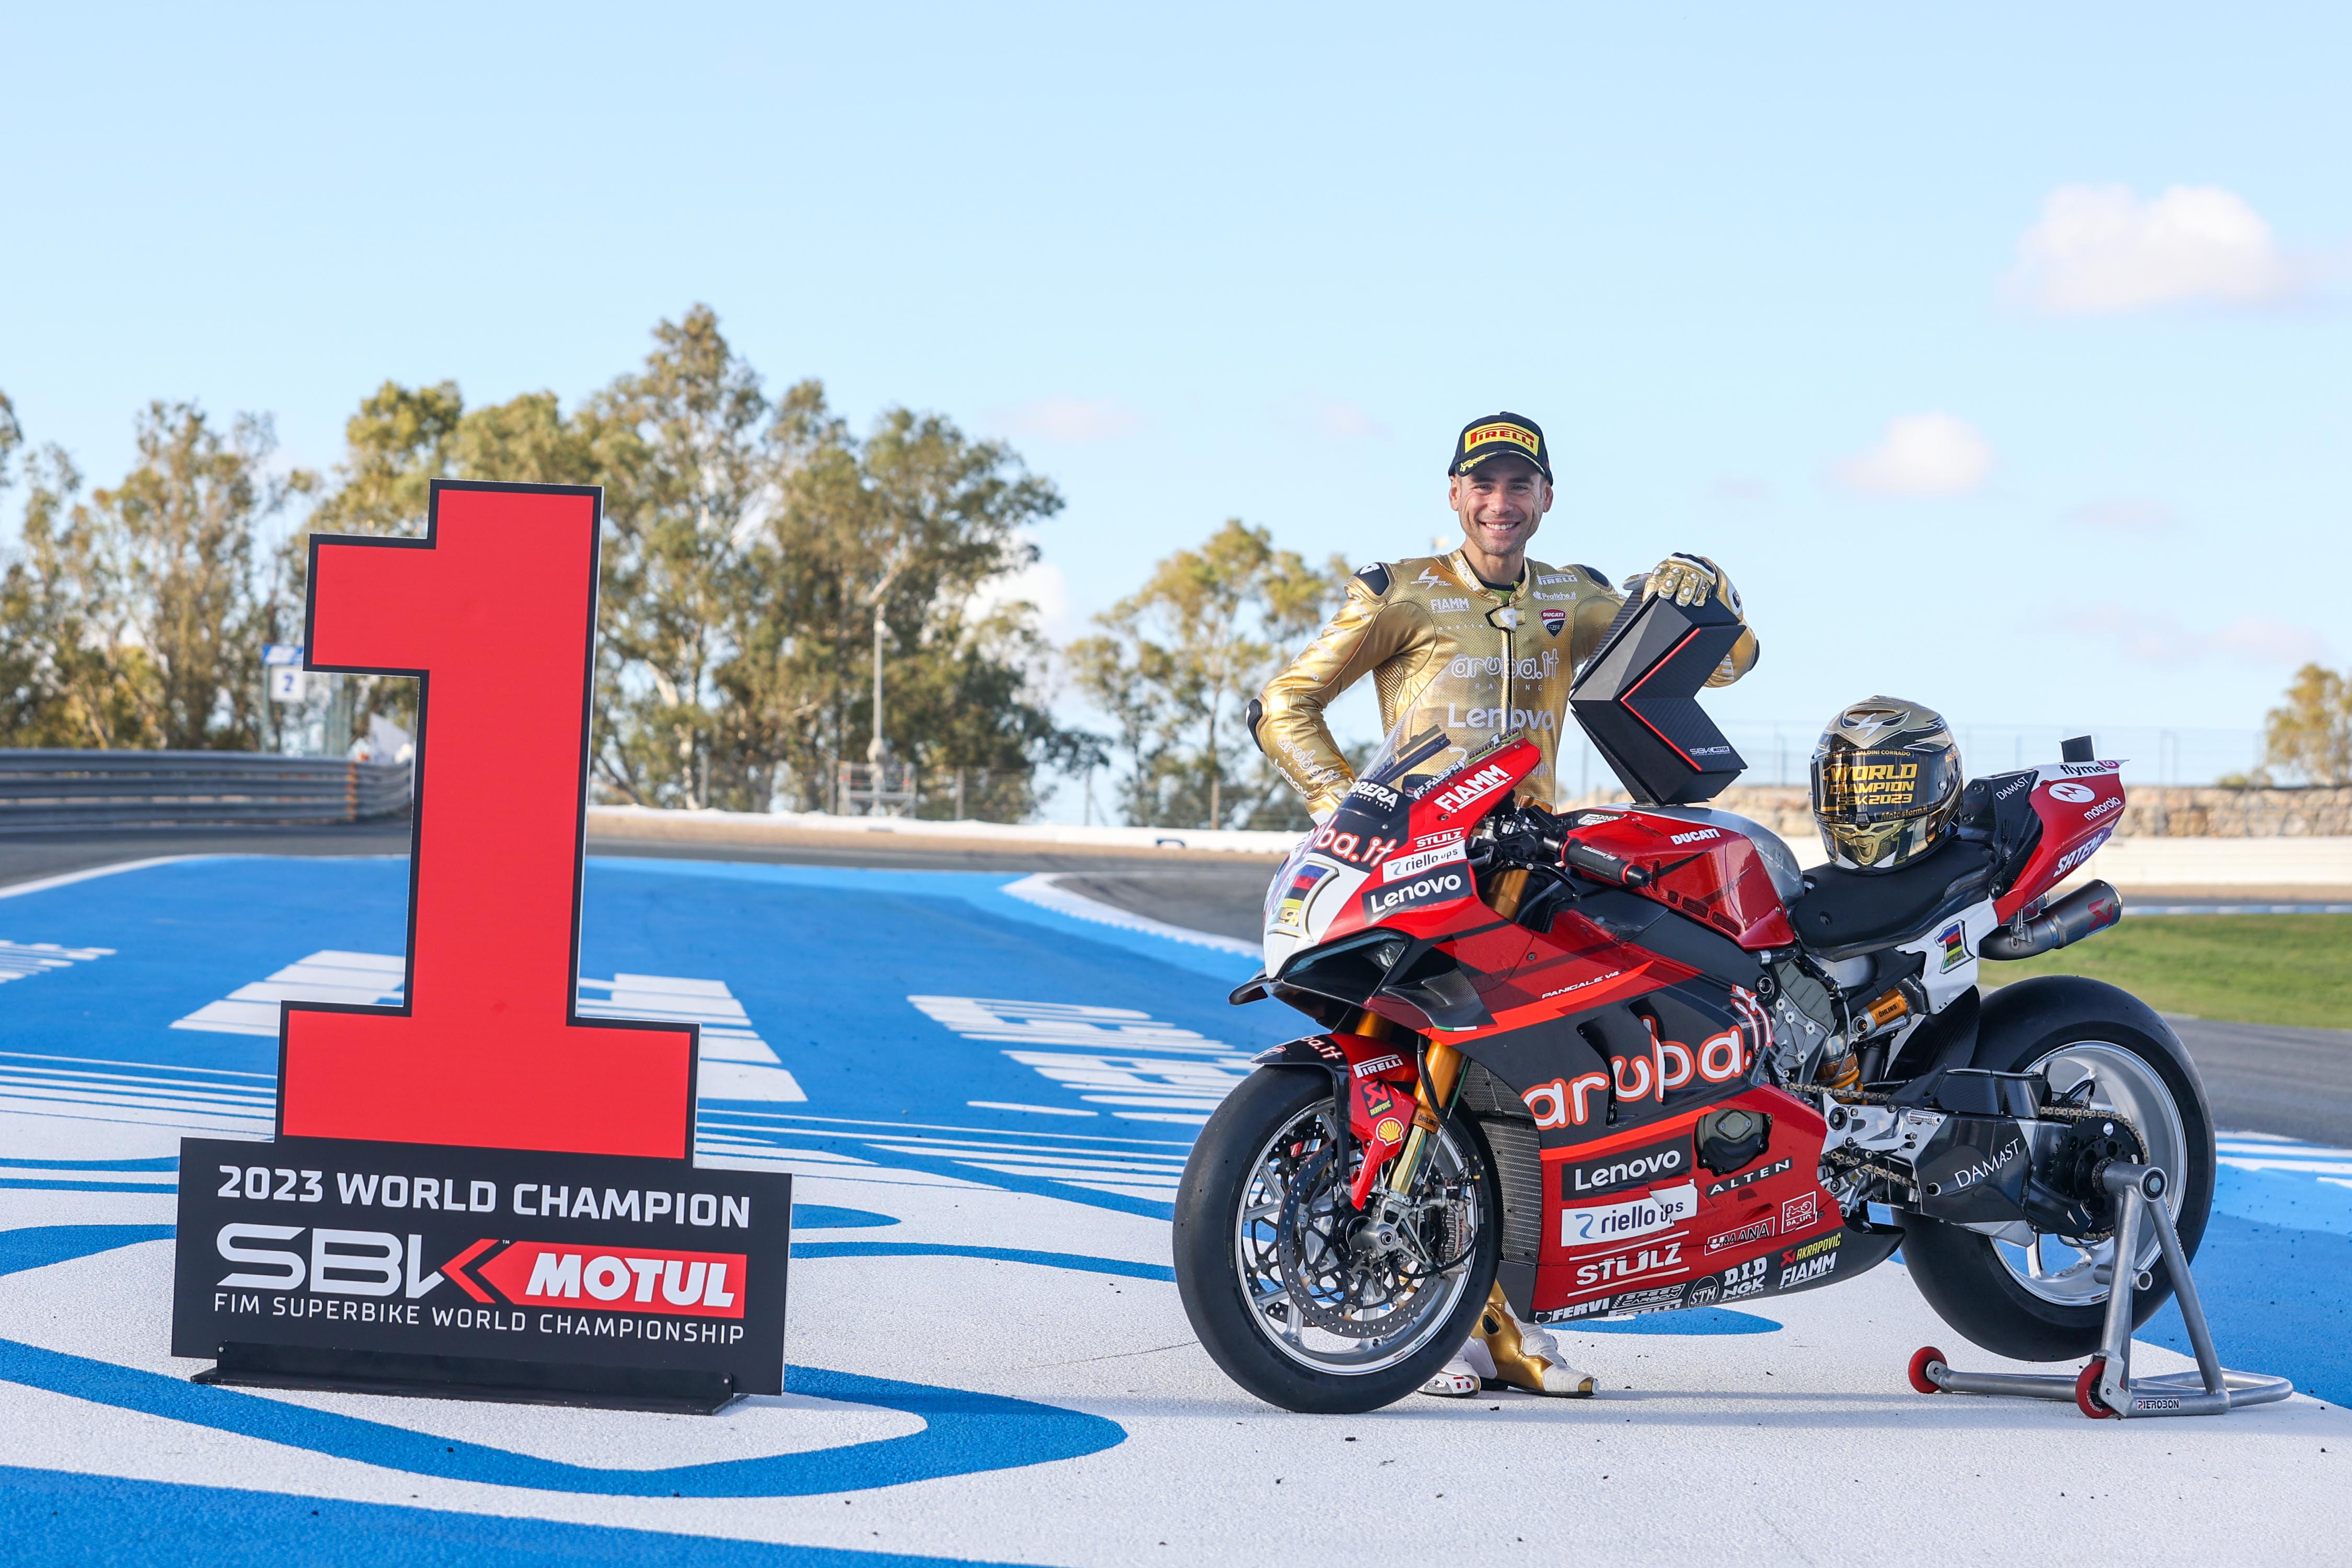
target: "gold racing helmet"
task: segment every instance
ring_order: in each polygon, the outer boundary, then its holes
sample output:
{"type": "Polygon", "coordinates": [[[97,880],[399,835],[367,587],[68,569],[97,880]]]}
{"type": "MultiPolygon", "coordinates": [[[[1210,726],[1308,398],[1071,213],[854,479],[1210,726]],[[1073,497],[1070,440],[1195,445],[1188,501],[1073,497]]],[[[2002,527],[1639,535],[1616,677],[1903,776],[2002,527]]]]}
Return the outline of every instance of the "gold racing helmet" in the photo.
{"type": "Polygon", "coordinates": [[[1956,814],[1963,783],[1958,748],[1944,719],[1931,709],[1898,699],[1878,696],[1853,704],[1838,714],[1824,731],[1811,760],[1811,788],[1813,815],[1833,865],[1856,871],[1889,871],[1910,864],[1937,847],[1956,814]]]}

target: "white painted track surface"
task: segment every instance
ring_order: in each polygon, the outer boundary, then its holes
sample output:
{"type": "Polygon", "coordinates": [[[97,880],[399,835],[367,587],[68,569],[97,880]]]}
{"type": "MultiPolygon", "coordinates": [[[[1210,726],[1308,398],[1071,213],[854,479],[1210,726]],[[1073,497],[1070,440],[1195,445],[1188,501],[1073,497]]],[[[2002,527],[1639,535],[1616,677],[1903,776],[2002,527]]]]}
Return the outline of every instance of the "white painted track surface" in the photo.
{"type": "MultiPolygon", "coordinates": [[[[1681,1563],[1737,1538],[1758,1562],[1828,1562],[1887,1531],[1936,1540],[1934,1562],[2012,1563],[2067,1544],[2136,1563],[2213,1563],[2262,1539],[2266,1561],[2338,1561],[2352,1532],[2352,1417],[2305,1397],[2215,1419],[2089,1424],[2069,1405],[1916,1394],[1904,1380],[1910,1352],[1933,1342],[1972,1368],[2002,1364],[1958,1345],[1892,1264],[1843,1287],[1772,1302],[1780,1331],[1744,1335],[1562,1334],[1567,1353],[1603,1379],[1599,1399],[1553,1402],[1511,1393],[1462,1403],[1418,1397],[1370,1416],[1308,1418],[1271,1410],[1235,1391],[1194,1344],[1171,1285],[979,1259],[901,1258],[797,1262],[791,1351],[842,1369],[1013,1395],[1108,1416],[1129,1435],[1108,1451],[1043,1467],[803,1499],[667,1500],[584,1497],[431,1479],[20,1389],[0,1400],[0,1451],[44,1466],[161,1480],[869,1551],[1064,1564],[1267,1560],[1269,1542],[1306,1553],[1360,1551],[1358,1507],[1426,1533],[1412,1554],[1430,1561],[1558,1562],[1572,1542],[1576,1559],[1681,1563]]],[[[754,1399],[715,1419],[290,1394],[280,1397],[583,1463],[671,1464],[873,1438],[910,1424],[865,1407],[754,1399]]],[[[17,1277],[0,1309],[0,1336],[183,1374],[163,1353],[170,1244],[157,1242],[17,1277]]],[[[876,1209],[901,1217],[893,1239],[1024,1247],[1049,1234],[1066,1250],[1152,1263],[1165,1258],[1164,1226],[1043,1196],[809,1176],[803,1201],[876,1209]]],[[[63,1194],[10,1201],[10,1224],[168,1222],[164,1199],[63,1194]]],[[[2179,1371],[2186,1358],[2143,1345],[2140,1371],[2179,1371]]]]}
{"type": "MultiPolygon", "coordinates": [[[[863,1215],[854,1227],[802,1224],[796,1231],[787,1360],[835,1372],[1010,1397],[1117,1424],[1124,1437],[1088,1454],[959,1474],[793,1496],[645,1498],[430,1475],[129,1408],[91,1384],[80,1394],[0,1380],[0,1466],[188,1487],[129,1490],[113,1510],[152,1509],[151,1559],[249,1560],[200,1550],[205,1519],[274,1495],[301,1499],[293,1532],[252,1561],[622,1560],[851,1563],[871,1554],[1069,1564],[1382,1559],[1407,1562],[1818,1563],[1882,1558],[1939,1563],[2341,1562],[2352,1556],[2352,1417],[2307,1396],[2219,1418],[2089,1423],[2069,1405],[1916,1394],[1904,1375],[1912,1351],[1933,1342],[1969,1369],[2001,1366],[1944,1329],[1895,1264],[1818,1292],[1763,1302],[1758,1332],[1686,1333],[1668,1316],[1559,1334],[1570,1357],[1601,1375],[1599,1399],[1553,1402],[1511,1393],[1455,1403],[1417,1396],[1370,1416],[1305,1418],[1259,1405],[1227,1382],[1195,1344],[1171,1283],[1084,1265],[1165,1270],[1168,1227],[1144,1203],[1009,1181],[980,1164],[893,1159],[896,1129],[859,1143],[779,1138],[756,1162],[797,1172],[796,1205],[813,1220],[863,1215]],[[299,1521],[326,1500],[379,1505],[367,1541],[302,1535],[299,1521]],[[505,1529],[496,1547],[465,1545],[467,1519],[505,1529]],[[986,1256],[988,1249],[1064,1255],[1075,1268],[986,1256]],[[584,1536],[564,1525],[619,1528],[652,1536],[584,1536]],[[777,1543],[772,1554],[679,1538],[777,1543]],[[840,1255],[860,1244],[902,1249],[895,1256],[840,1255]]],[[[617,1469],[648,1469],[882,1441],[923,1425],[905,1411],[788,1394],[707,1419],[334,1395],[233,1393],[434,1434],[446,1443],[617,1469]]],[[[164,1355],[169,1242],[150,1238],[0,1276],[0,1341],[166,1382],[194,1369],[164,1355]]],[[[174,1130],[53,1104],[0,1114],[0,1151],[18,1174],[171,1153],[174,1130]]],[[[155,1175],[124,1169],[96,1191],[17,1185],[0,1191],[0,1233],[170,1225],[173,1202],[155,1175]]],[[[2233,1147],[2244,1181],[2329,1194],[2330,1152],[2253,1139],[2233,1147]]],[[[752,999],[751,1017],[810,1086],[812,1113],[835,1095],[795,1032],[752,999]]],[[[27,1504],[0,1541],[0,1561],[60,1561],[77,1543],[42,1535],[27,1504]]],[[[2185,1369],[2186,1358],[2143,1344],[2138,1371],[2185,1369]]],[[[120,1541],[120,1519],[91,1512],[84,1529],[120,1541]]],[[[1185,1127],[1142,1122],[1130,1131],[1188,1137],[1185,1127]]],[[[1080,940],[1075,924],[1047,933],[1058,949],[1080,940]]]]}

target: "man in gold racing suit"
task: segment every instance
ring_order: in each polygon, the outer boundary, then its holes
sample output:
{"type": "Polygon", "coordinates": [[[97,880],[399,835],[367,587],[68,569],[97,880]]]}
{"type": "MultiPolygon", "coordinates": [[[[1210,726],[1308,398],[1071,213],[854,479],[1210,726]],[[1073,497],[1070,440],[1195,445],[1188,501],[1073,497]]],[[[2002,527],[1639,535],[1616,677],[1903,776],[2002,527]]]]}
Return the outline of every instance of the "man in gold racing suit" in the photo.
{"type": "MultiPolygon", "coordinates": [[[[1367,565],[1349,579],[1346,601],[1319,636],[1269,683],[1249,710],[1252,735],[1318,819],[1327,816],[1355,781],[1324,720],[1328,703],[1368,673],[1374,681],[1384,731],[1444,730],[1455,762],[1497,735],[1521,731],[1538,745],[1541,760],[1519,787],[1520,799],[1552,807],[1560,799],[1555,769],[1569,691],[1579,666],[1595,651],[1625,600],[1602,574],[1588,565],[1551,566],[1527,558],[1527,548],[1555,497],[1544,434],[1534,422],[1507,411],[1464,426],[1449,463],[1449,500],[1463,528],[1464,544],[1446,555],[1367,565]]],[[[1547,1331],[1517,1321],[1497,1284],[1464,1352],[1423,1386],[1425,1393],[1466,1397],[1495,1382],[1548,1394],[1590,1395],[1595,1380],[1566,1363],[1547,1331]]],[[[1694,605],[1717,594],[1737,614],[1741,603],[1722,570],[1702,556],[1670,554],[1643,581],[1642,591],[1694,605]]],[[[1759,649],[1753,632],[1745,628],[1707,684],[1729,685],[1753,667],[1759,649]]]]}

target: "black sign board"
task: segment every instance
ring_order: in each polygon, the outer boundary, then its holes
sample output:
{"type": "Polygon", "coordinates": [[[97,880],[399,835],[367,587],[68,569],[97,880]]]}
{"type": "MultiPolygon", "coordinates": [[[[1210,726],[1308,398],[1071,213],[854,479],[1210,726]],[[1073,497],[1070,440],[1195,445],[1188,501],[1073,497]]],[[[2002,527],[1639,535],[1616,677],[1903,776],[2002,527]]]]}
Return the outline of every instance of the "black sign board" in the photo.
{"type": "Polygon", "coordinates": [[[572,1394],[595,1404],[665,1387],[690,1405],[697,1389],[716,1396],[782,1391],[791,1194],[790,1175],[701,1169],[677,1161],[287,1138],[268,1143],[190,1139],[183,1142],[173,1354],[219,1359],[226,1381],[295,1381],[305,1368],[341,1365],[344,1385],[436,1383],[454,1362],[541,1363],[556,1377],[513,1366],[488,1379],[506,1396],[572,1394]],[[648,1380],[630,1371],[687,1374],[648,1380]],[[299,1352],[351,1352],[324,1360],[299,1352]]]}

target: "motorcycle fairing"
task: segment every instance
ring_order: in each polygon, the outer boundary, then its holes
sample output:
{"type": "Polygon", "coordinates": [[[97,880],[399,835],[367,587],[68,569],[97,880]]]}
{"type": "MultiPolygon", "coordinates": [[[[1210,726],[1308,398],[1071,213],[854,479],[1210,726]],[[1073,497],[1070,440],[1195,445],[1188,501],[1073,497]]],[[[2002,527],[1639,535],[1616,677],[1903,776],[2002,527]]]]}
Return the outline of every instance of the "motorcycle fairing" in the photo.
{"type": "Polygon", "coordinates": [[[2056,884],[2084,864],[2108,838],[2124,814],[2125,793],[2119,777],[2120,761],[2049,763],[2035,769],[2030,804],[2042,828],[2022,868],[2016,870],[1994,908],[2003,921],[2037,903],[2056,884]]]}
{"type": "MultiPolygon", "coordinates": [[[[1817,1173],[1827,1126],[1807,1100],[1760,1084],[1729,1100],[1713,1100],[1674,1116],[1567,1149],[1544,1152],[1547,1221],[1528,1309],[1538,1321],[1707,1306],[1816,1287],[1838,1273],[1851,1229],[1817,1173]],[[1700,1164],[1695,1138],[1701,1119],[1731,1107],[1770,1118],[1771,1136],[1755,1158],[1738,1170],[1718,1173],[1700,1164]]],[[[1847,1274],[1880,1260],[1885,1252],[1858,1246],[1847,1274]]]]}
{"type": "Polygon", "coordinates": [[[1776,881],[1765,847],[1748,835],[1769,831],[1727,814],[1673,816],[1639,810],[1610,809],[1581,812],[1571,837],[1643,870],[1643,879],[1635,893],[1719,931],[1742,948],[1753,951],[1785,947],[1797,941],[1786,910],[1784,889],[1776,881]]]}
{"type": "Polygon", "coordinates": [[[1539,749],[1524,739],[1503,736],[1444,772],[1424,776],[1410,771],[1426,759],[1425,737],[1391,736],[1331,816],[1295,847],[1268,891],[1263,925],[1265,973],[1278,973],[1284,962],[1299,951],[1409,914],[1453,908],[1476,895],[1463,851],[1468,830],[1542,762],[1539,749]]]}

